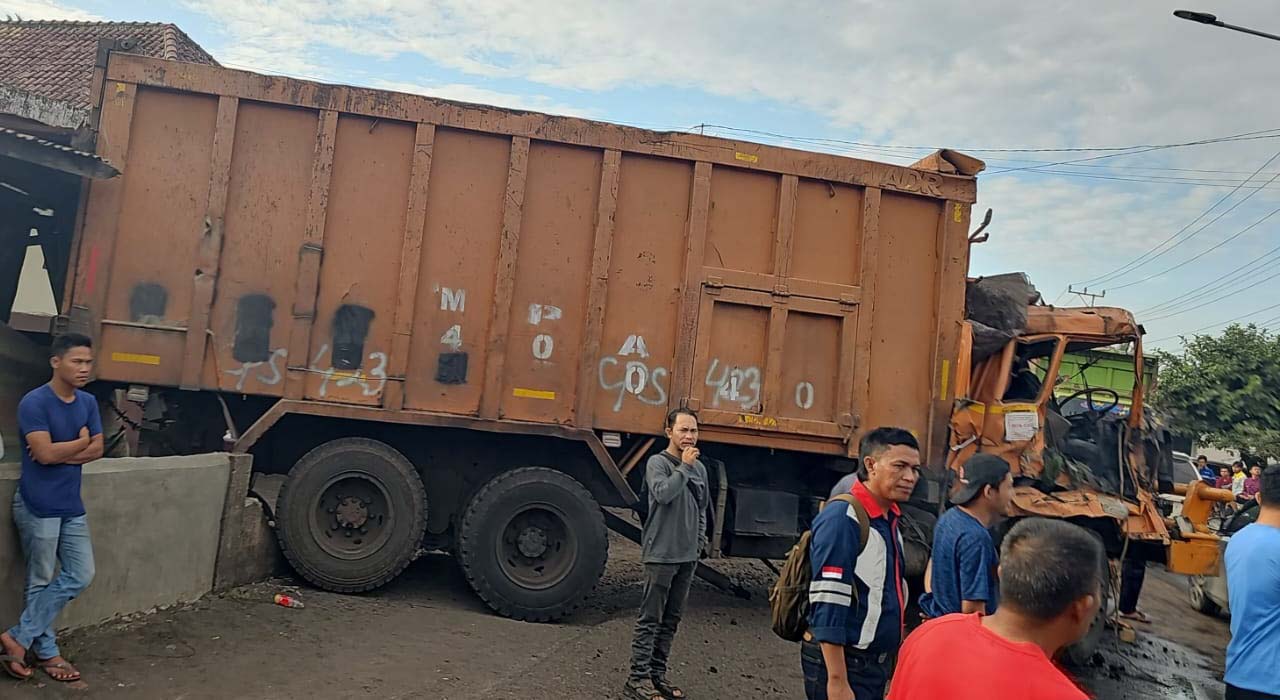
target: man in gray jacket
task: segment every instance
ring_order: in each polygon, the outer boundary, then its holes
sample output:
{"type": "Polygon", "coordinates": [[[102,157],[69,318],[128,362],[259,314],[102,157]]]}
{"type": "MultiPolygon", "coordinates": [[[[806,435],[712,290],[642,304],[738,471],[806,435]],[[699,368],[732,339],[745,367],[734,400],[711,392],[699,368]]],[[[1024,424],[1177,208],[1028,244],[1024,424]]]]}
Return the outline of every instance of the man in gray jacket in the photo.
{"type": "Polygon", "coordinates": [[[685,699],[685,693],[666,679],[670,650],[690,589],[699,555],[705,544],[709,492],[706,468],[699,460],[697,416],[693,411],[680,407],[667,416],[665,433],[670,442],[663,452],[648,458],[645,477],[649,510],[642,534],[642,561],[645,571],[644,595],[635,628],[630,675],[625,687],[629,696],[640,700],[685,699]]]}

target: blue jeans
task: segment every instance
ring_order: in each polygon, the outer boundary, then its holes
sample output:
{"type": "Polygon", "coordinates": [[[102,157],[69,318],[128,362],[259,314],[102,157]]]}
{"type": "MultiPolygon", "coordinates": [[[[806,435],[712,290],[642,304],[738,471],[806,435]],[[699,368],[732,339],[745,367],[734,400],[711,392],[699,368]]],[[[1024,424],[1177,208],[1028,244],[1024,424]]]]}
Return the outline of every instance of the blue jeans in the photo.
{"type": "Polygon", "coordinates": [[[22,646],[30,650],[40,659],[50,659],[60,655],[55,639],[54,624],[62,609],[88,586],[94,576],[95,568],[86,516],[41,518],[29,511],[19,492],[15,492],[12,509],[26,562],[25,606],[18,623],[7,632],[22,646]],[[54,576],[58,564],[62,569],[54,576]]]}
{"type": "MultiPolygon", "coordinates": [[[[894,654],[872,654],[846,646],[845,660],[848,679],[856,700],[882,700],[896,661],[894,654]]],[[[806,700],[827,700],[827,669],[819,642],[806,641],[801,644],[801,660],[806,700]]]]}

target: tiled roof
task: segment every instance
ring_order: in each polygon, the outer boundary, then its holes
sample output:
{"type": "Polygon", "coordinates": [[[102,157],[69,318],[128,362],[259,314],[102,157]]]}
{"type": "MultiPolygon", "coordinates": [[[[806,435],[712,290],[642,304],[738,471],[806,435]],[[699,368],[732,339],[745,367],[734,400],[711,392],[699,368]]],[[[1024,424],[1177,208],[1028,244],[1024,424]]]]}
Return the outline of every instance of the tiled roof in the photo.
{"type": "Polygon", "coordinates": [[[0,83],[48,98],[87,108],[90,104],[90,85],[99,39],[131,39],[136,43],[127,51],[159,58],[216,65],[214,58],[175,25],[162,23],[2,20],[0,24],[0,83]]]}

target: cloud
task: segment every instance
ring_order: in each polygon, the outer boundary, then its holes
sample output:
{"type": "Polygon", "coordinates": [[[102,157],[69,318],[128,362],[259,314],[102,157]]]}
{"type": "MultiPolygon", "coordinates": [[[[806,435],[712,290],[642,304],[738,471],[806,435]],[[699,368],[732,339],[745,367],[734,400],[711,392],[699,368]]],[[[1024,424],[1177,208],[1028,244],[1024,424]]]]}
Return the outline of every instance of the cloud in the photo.
{"type": "MultiPolygon", "coordinates": [[[[869,142],[966,148],[1096,146],[1170,143],[1274,127],[1280,110],[1280,67],[1273,42],[1173,18],[1178,1],[1030,3],[1013,0],[977,0],[973,3],[797,0],[727,0],[630,2],[623,0],[434,0],[427,2],[308,0],[186,0],[187,7],[208,17],[229,39],[219,59],[347,82],[329,58],[343,54],[393,64],[400,56],[420,57],[449,72],[510,85],[527,84],[528,91],[497,92],[456,79],[418,85],[384,82],[386,87],[548,111],[569,111],[546,95],[569,89],[595,95],[668,87],[723,98],[727,114],[766,104],[813,115],[825,135],[869,142]]],[[[1223,146],[1175,149],[1078,165],[1238,171],[1234,174],[1060,166],[1077,176],[994,172],[1021,164],[1011,159],[1064,160],[1096,154],[982,154],[992,167],[979,181],[980,205],[997,209],[994,240],[974,251],[975,270],[1027,269],[1051,298],[1069,282],[1100,275],[1136,257],[1192,220],[1229,189],[1151,183],[1152,176],[1211,178],[1230,187],[1280,146],[1278,139],[1223,146]]],[[[1263,190],[1245,207],[1167,257],[1174,263],[1223,239],[1276,202],[1278,190],[1263,190]]],[[[1199,279],[1223,274],[1274,230],[1264,226],[1190,267],[1199,279]]],[[[1222,0],[1215,11],[1235,25],[1280,28],[1280,5],[1222,0]]],[[[1107,298],[1139,308],[1178,294],[1179,274],[1107,298]]],[[[857,157],[908,163],[919,154],[811,143],[799,147],[847,151],[857,157]]],[[[1185,317],[1188,326],[1229,309],[1230,303],[1185,317]]]]}
{"type": "MultiPolygon", "coordinates": [[[[236,37],[235,45],[305,55],[334,49],[382,59],[413,53],[449,68],[478,76],[519,78],[551,87],[593,90],[646,86],[688,87],[727,97],[766,99],[803,106],[839,125],[915,142],[948,144],[1126,142],[1254,129],[1278,103],[1261,85],[1276,83],[1274,48],[1262,41],[1173,19],[1168,2],[1049,4],[996,0],[975,3],[783,2],[617,2],[578,0],[538,3],[521,0],[448,0],[412,5],[380,0],[358,3],[320,0],[189,2],[236,37]]],[[[1241,4],[1233,9],[1239,21],[1280,19],[1276,12],[1241,4]]]]}
{"type": "Polygon", "coordinates": [[[104,18],[89,12],[65,6],[61,4],[47,0],[0,0],[0,17],[8,16],[19,17],[25,20],[61,20],[98,21],[104,18]]]}

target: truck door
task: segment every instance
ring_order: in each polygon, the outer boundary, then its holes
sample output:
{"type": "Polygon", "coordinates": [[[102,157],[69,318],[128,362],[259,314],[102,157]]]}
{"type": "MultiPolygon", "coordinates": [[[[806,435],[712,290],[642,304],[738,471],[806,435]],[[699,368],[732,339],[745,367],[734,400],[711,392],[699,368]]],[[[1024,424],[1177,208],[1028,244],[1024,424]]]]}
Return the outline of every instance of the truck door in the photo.
{"type": "Polygon", "coordinates": [[[853,374],[860,291],[856,284],[860,269],[862,189],[818,181],[717,167],[713,172],[694,362],[689,396],[703,423],[844,439],[853,432],[853,374]]]}

